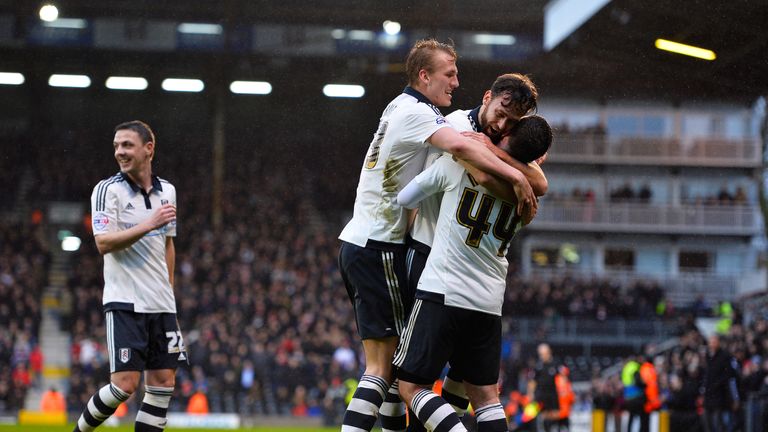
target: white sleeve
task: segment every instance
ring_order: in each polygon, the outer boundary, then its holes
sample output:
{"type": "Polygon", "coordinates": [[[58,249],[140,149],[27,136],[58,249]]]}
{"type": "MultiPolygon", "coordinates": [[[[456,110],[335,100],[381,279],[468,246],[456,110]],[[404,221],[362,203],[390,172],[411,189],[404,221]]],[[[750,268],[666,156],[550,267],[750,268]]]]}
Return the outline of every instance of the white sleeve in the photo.
{"type": "Polygon", "coordinates": [[[402,113],[402,117],[398,119],[400,127],[399,140],[405,142],[419,143],[425,146],[430,145],[427,141],[436,131],[444,127],[450,127],[448,121],[439,113],[434,111],[426,105],[422,104],[418,104],[414,109],[407,112],[402,113]]]}
{"type": "Polygon", "coordinates": [[[94,189],[91,198],[91,212],[92,228],[94,236],[101,234],[118,231],[117,222],[117,213],[118,207],[116,193],[110,188],[110,184],[106,180],[99,183],[94,189]]]}
{"type": "Polygon", "coordinates": [[[415,177],[409,184],[404,187],[398,195],[398,203],[404,207],[409,208],[415,208],[420,201],[434,194],[452,189],[458,185],[464,170],[461,165],[453,161],[451,154],[445,154],[440,157],[427,169],[415,177]]]}
{"type": "MultiPolygon", "coordinates": [[[[178,216],[178,208],[177,211],[177,218],[173,221],[168,223],[166,227],[166,236],[172,237],[176,237],[177,230],[178,216]]],[[[172,197],[169,202],[175,207],[177,206],[177,201],[176,190],[174,186],[167,182],[166,186],[172,188],[172,197]]]]}
{"type": "Polygon", "coordinates": [[[418,207],[418,203],[427,198],[430,194],[423,190],[415,180],[408,183],[399,193],[397,198],[398,204],[406,208],[411,209],[418,207]]]}

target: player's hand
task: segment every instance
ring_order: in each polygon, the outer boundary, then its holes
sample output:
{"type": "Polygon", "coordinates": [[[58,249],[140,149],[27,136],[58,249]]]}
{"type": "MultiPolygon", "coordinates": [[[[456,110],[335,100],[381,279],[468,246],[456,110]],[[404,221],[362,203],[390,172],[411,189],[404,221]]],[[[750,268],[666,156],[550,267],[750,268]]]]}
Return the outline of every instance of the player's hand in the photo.
{"type": "Polygon", "coordinates": [[[162,227],[171,222],[176,220],[176,207],[171,204],[164,204],[154,212],[147,222],[150,226],[151,230],[157,229],[162,227]]]}
{"type": "Polygon", "coordinates": [[[459,133],[463,136],[479,142],[486,146],[494,146],[494,145],[490,138],[486,135],[482,133],[468,131],[464,131],[459,133]]]}
{"type": "MultiPolygon", "coordinates": [[[[521,219],[524,226],[530,224],[537,214],[538,206],[530,205],[532,206],[525,206],[521,215],[521,219]]],[[[537,205],[539,200],[536,200],[537,205]]]]}
{"type": "Polygon", "coordinates": [[[513,184],[515,194],[517,198],[517,208],[516,210],[518,215],[523,216],[526,206],[531,206],[533,209],[528,211],[536,211],[538,207],[538,202],[530,184],[526,178],[521,173],[513,184]]]}

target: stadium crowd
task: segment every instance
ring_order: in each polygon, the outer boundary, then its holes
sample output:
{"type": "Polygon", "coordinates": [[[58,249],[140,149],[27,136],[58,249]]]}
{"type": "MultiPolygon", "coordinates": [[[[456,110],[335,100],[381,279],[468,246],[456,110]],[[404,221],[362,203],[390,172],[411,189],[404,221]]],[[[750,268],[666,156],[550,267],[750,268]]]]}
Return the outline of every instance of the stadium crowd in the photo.
{"type": "Polygon", "coordinates": [[[42,371],[43,359],[39,344],[39,327],[41,319],[41,294],[47,280],[50,259],[43,233],[42,227],[17,223],[0,224],[0,413],[11,412],[23,407],[27,391],[32,384],[38,380],[42,371]]]}

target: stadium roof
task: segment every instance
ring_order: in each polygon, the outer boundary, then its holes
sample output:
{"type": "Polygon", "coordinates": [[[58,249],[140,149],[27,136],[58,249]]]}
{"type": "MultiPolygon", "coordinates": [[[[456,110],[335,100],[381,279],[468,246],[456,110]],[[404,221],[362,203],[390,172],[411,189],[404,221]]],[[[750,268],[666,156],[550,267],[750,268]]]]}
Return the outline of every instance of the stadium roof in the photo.
{"type": "MultiPolygon", "coordinates": [[[[405,29],[418,28],[432,35],[447,30],[530,35],[537,41],[544,39],[545,16],[554,8],[547,3],[571,4],[578,7],[595,2],[603,6],[550,50],[541,49],[523,59],[509,60],[509,68],[532,74],[538,85],[552,94],[606,98],[646,98],[679,101],[688,100],[725,101],[749,103],[759,96],[768,94],[768,8],[763,0],[738,0],[726,1],[686,0],[675,2],[659,0],[487,0],[476,2],[449,0],[428,2],[413,0],[367,1],[355,0],[200,0],[192,1],[122,0],[54,0],[67,15],[86,18],[111,17],[213,22],[228,24],[248,23],[295,24],[379,28],[385,19],[399,21],[405,29]],[[713,62],[660,51],[653,46],[657,37],[713,50],[718,56],[713,62]]],[[[20,17],[35,17],[39,3],[13,0],[0,0],[0,13],[10,13],[20,17]]],[[[498,71],[499,65],[476,61],[471,67],[498,71]]]]}

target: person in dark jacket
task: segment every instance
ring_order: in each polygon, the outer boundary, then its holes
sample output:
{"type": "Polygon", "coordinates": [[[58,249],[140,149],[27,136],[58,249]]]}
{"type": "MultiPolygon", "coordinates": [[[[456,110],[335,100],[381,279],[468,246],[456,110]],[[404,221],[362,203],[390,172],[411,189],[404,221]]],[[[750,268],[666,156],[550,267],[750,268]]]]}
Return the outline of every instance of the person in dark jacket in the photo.
{"type": "Polygon", "coordinates": [[[737,382],[739,365],[736,360],[731,354],[721,347],[720,336],[713,335],[708,338],[708,349],[703,384],[704,406],[704,423],[706,432],[729,432],[733,430],[734,420],[734,412],[738,410],[740,401],[737,382]]]}

